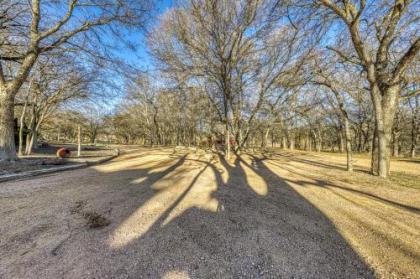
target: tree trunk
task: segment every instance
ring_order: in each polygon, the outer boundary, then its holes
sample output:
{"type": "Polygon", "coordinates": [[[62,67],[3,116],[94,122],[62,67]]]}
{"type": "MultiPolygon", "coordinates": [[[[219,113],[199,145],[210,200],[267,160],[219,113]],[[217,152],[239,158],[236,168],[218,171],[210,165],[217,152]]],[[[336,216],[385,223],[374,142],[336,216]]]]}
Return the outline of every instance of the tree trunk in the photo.
{"type": "Polygon", "coordinates": [[[316,141],[316,148],[318,153],[321,152],[321,145],[319,139],[316,141]]]}
{"type": "Polygon", "coordinates": [[[321,152],[322,150],[322,137],[321,132],[322,131],[318,130],[317,143],[317,152],[321,152]]]}
{"type": "Polygon", "coordinates": [[[243,137],[242,128],[240,124],[238,126],[239,131],[238,129],[238,135],[237,150],[238,154],[240,154],[242,150],[243,145],[244,147],[245,142],[243,142],[243,137]]]}
{"type": "Polygon", "coordinates": [[[366,141],[366,137],[364,136],[363,129],[362,125],[361,124],[359,128],[358,139],[358,152],[360,152],[360,153],[364,151],[365,145],[364,147],[364,142],[367,142],[366,141]],[[364,141],[363,140],[362,138],[364,138],[364,141]]]}
{"type": "Polygon", "coordinates": [[[379,159],[378,154],[378,132],[375,123],[375,127],[374,132],[372,136],[371,149],[371,173],[374,175],[378,175],[378,163],[379,159]]]}
{"type": "Polygon", "coordinates": [[[271,145],[273,149],[275,146],[274,133],[274,129],[271,129],[271,145]]]}
{"type": "Polygon", "coordinates": [[[77,157],[80,157],[81,155],[81,128],[79,124],[78,126],[78,146],[77,153],[77,157]]]}
{"type": "Polygon", "coordinates": [[[30,51],[23,60],[16,77],[12,82],[8,83],[3,81],[0,85],[0,161],[5,160],[15,161],[17,158],[14,135],[14,105],[15,97],[22,85],[26,80],[29,73],[35,62],[38,57],[39,53],[33,49],[30,51]]]}
{"type": "Polygon", "coordinates": [[[24,120],[26,112],[27,104],[27,99],[26,99],[22,112],[20,119],[19,128],[19,141],[18,152],[19,156],[22,156],[23,154],[23,136],[24,120]]]}
{"type": "MultiPolygon", "coordinates": [[[[373,152],[372,154],[377,153],[377,173],[380,177],[387,178],[390,173],[390,160],[391,150],[390,146],[392,134],[392,129],[397,106],[398,105],[399,91],[400,90],[399,85],[395,85],[388,88],[382,92],[377,85],[374,85],[371,90],[371,94],[374,107],[377,138],[377,152],[373,152]]],[[[373,168],[371,172],[375,174],[375,170],[373,168]]],[[[374,167],[373,162],[372,165],[374,167]]]]}
{"type": "Polygon", "coordinates": [[[347,171],[353,172],[352,155],[351,134],[350,128],[349,121],[346,117],[344,120],[345,137],[346,143],[347,162],[347,171]]]}
{"type": "Polygon", "coordinates": [[[290,150],[294,150],[295,148],[295,139],[293,135],[290,137],[290,144],[289,148],[290,150]]]}
{"type": "Polygon", "coordinates": [[[90,136],[90,143],[92,144],[96,144],[97,131],[96,128],[92,130],[90,136]]]}
{"type": "Polygon", "coordinates": [[[287,148],[287,140],[285,136],[283,136],[282,139],[282,147],[285,151],[287,148]]]}
{"type": "Polygon", "coordinates": [[[395,157],[399,157],[399,140],[400,132],[394,130],[393,135],[393,156],[395,157]]]}
{"type": "MultiPolygon", "coordinates": [[[[26,149],[25,153],[28,155],[32,154],[33,148],[37,146],[38,142],[38,132],[41,124],[43,120],[43,116],[39,117],[35,112],[33,112],[34,114],[31,120],[31,126],[30,130],[31,130],[29,143],[26,147],[26,149]]],[[[27,142],[28,144],[28,139],[27,142]]]]}
{"type": "Polygon", "coordinates": [[[341,153],[344,153],[345,149],[344,141],[342,133],[340,133],[339,138],[339,149],[341,153]]]}
{"type": "Polygon", "coordinates": [[[412,111],[411,128],[411,140],[410,153],[412,158],[415,158],[416,154],[417,142],[419,128],[418,121],[419,101],[420,97],[416,96],[414,101],[414,105],[411,104],[411,100],[409,103],[412,111]]]}
{"type": "Polygon", "coordinates": [[[37,144],[38,134],[36,130],[33,130],[30,134],[29,142],[26,148],[26,155],[31,155],[33,150],[34,146],[38,145],[37,144]]]}
{"type": "Polygon", "coordinates": [[[391,128],[389,123],[379,123],[378,128],[378,175],[384,178],[389,177],[390,155],[391,130],[391,128]]]}
{"type": "Polygon", "coordinates": [[[262,138],[262,142],[261,147],[264,148],[267,146],[268,138],[270,130],[270,128],[267,128],[265,132],[264,134],[263,132],[262,138]]]}
{"type": "Polygon", "coordinates": [[[321,148],[321,144],[320,133],[316,133],[314,130],[313,132],[315,143],[315,147],[317,151],[317,152],[321,152],[322,146],[321,148]]]}
{"type": "Polygon", "coordinates": [[[310,135],[308,135],[308,151],[311,152],[312,152],[312,139],[310,135]]]}
{"type": "Polygon", "coordinates": [[[13,161],[17,159],[15,146],[14,133],[14,96],[7,92],[6,88],[0,88],[0,161],[13,161]]]}
{"type": "Polygon", "coordinates": [[[228,161],[230,158],[230,139],[229,124],[227,119],[226,118],[225,133],[225,155],[228,161]]]}

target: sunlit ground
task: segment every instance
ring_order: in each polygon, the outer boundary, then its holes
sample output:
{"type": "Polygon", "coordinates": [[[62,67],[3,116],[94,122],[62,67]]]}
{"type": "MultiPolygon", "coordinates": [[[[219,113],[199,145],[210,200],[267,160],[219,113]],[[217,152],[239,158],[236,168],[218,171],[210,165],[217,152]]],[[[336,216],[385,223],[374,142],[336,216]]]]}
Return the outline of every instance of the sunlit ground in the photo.
{"type": "MultiPolygon", "coordinates": [[[[328,175],[329,172],[339,172],[347,183],[351,175],[333,169],[329,169],[328,164],[335,164],[340,165],[340,157],[328,156],[328,163],[316,164],[312,165],[305,159],[296,161],[287,154],[287,159],[283,160],[278,158],[266,158],[261,163],[273,173],[285,178],[286,184],[329,218],[340,233],[349,243],[359,256],[366,259],[372,267],[382,265],[376,262],[379,257],[382,261],[385,254],[394,256],[386,256],[387,261],[395,261],[394,257],[408,266],[419,263],[420,253],[420,247],[416,240],[420,233],[419,211],[415,210],[408,211],[402,206],[398,206],[398,202],[388,202],[387,198],[398,201],[393,195],[394,191],[385,188],[380,190],[385,198],[371,196],[369,185],[354,185],[357,179],[348,184],[339,181],[319,180],[316,176],[328,175]],[[395,251],[395,245],[401,249],[395,251]],[[399,239],[402,232],[405,236],[399,239]]],[[[213,160],[208,156],[203,159],[195,154],[187,154],[185,158],[186,162],[175,170],[164,175],[150,187],[156,191],[153,197],[137,209],[116,228],[109,238],[109,245],[114,248],[121,248],[142,237],[156,223],[163,227],[182,214],[190,208],[197,208],[216,213],[224,208],[212,196],[219,188],[214,172],[218,172],[224,184],[229,180],[229,172],[226,167],[235,167],[235,157],[224,164],[219,163],[219,159],[213,160]]],[[[267,182],[258,172],[258,167],[255,163],[255,158],[265,158],[261,154],[252,158],[245,154],[240,157],[238,167],[242,169],[246,186],[257,195],[264,196],[269,194],[267,182]]],[[[154,168],[148,173],[152,175],[161,172],[174,165],[176,161],[162,160],[157,165],[153,160],[149,161],[146,157],[142,168],[154,168]]],[[[417,169],[405,161],[402,166],[393,167],[398,170],[403,168],[411,173],[416,173],[417,169]]],[[[326,154],[315,154],[315,160],[320,158],[325,160],[326,154]]],[[[143,182],[145,178],[133,179],[133,183],[143,182]]],[[[182,273],[174,272],[167,275],[176,275],[182,277],[182,273]]],[[[107,172],[107,167],[99,167],[99,171],[107,172]]],[[[416,199],[411,199],[414,208],[416,199]]],[[[420,197],[418,192],[410,193],[420,197]]],[[[366,158],[361,158],[362,163],[361,168],[366,158]]]]}
{"type": "MultiPolygon", "coordinates": [[[[420,191],[414,187],[404,187],[393,180],[386,181],[369,175],[358,165],[359,170],[351,174],[344,171],[345,158],[328,154],[308,154],[301,152],[282,151],[234,156],[228,162],[219,154],[201,151],[162,149],[142,149],[128,153],[109,163],[80,171],[64,173],[60,176],[43,177],[28,184],[24,181],[4,184],[0,190],[0,194],[8,197],[0,207],[2,214],[2,248],[0,266],[6,275],[21,277],[30,272],[42,277],[86,277],[87,273],[102,276],[129,274],[134,277],[140,273],[149,278],[243,277],[247,274],[277,276],[351,277],[356,273],[365,278],[376,276],[381,278],[398,277],[418,278],[420,262],[420,191]],[[84,201],[86,211],[96,210],[110,220],[110,225],[99,230],[90,230],[84,226],[84,219],[70,210],[79,201],[84,201]],[[56,256],[41,256],[43,252],[57,248],[56,256]],[[25,235],[31,235],[29,242],[21,242],[25,235]],[[28,261],[32,262],[31,266],[23,265],[28,261]]],[[[420,170],[415,167],[416,162],[393,161],[394,171],[404,167],[409,173],[394,172],[401,176],[410,175],[411,184],[419,182],[420,170]]]]}

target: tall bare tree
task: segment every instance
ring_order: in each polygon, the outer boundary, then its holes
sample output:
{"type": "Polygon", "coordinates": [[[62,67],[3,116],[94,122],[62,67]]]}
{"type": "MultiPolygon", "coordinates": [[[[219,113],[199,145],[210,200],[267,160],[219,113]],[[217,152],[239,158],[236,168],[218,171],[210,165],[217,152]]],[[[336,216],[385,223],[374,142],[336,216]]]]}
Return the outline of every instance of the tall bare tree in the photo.
{"type": "Polygon", "coordinates": [[[106,26],[126,24],[142,24],[145,16],[147,1],[138,1],[124,0],[120,1],[106,0],[68,0],[65,10],[61,2],[44,0],[20,1],[13,0],[9,1],[2,1],[0,11],[1,16],[0,43],[0,160],[16,160],[16,154],[14,140],[14,104],[16,95],[26,80],[35,63],[41,55],[45,55],[59,48],[69,47],[73,48],[82,48],[88,52],[95,53],[95,48],[89,48],[92,44],[92,39],[97,39],[96,33],[86,37],[88,31],[96,31],[106,26]]]}
{"type": "Polygon", "coordinates": [[[295,23],[277,24],[279,16],[285,19],[284,15],[272,14],[274,2],[253,0],[245,1],[209,0],[191,0],[186,7],[172,10],[162,17],[160,25],[151,37],[150,44],[153,53],[161,65],[161,70],[169,75],[176,73],[177,80],[190,86],[199,84],[205,91],[224,128],[225,154],[229,157],[232,142],[236,143],[236,150],[243,147],[267,98],[278,98],[274,95],[286,92],[285,88],[290,88],[300,83],[299,77],[302,71],[305,59],[311,54],[311,42],[306,29],[297,28],[295,23]]]}
{"type": "Polygon", "coordinates": [[[348,32],[348,39],[351,43],[354,51],[349,52],[344,49],[337,47],[330,48],[345,61],[360,66],[364,72],[374,108],[377,140],[377,152],[373,152],[372,160],[379,163],[373,163],[372,172],[382,177],[388,177],[390,169],[390,146],[393,123],[401,92],[407,68],[418,58],[418,52],[420,48],[420,41],[417,30],[418,18],[416,14],[415,1],[410,0],[380,1],[372,1],[360,0],[348,1],[314,0],[315,7],[323,12],[332,13],[343,23],[348,32]]]}
{"type": "Polygon", "coordinates": [[[330,101],[338,113],[342,128],[341,134],[344,134],[345,140],[345,147],[347,155],[347,171],[353,171],[352,146],[351,126],[349,113],[346,102],[346,95],[348,99],[347,92],[353,90],[352,85],[357,91],[357,88],[353,85],[355,84],[349,85],[348,82],[342,81],[344,75],[344,79],[352,80],[351,79],[352,76],[348,74],[346,75],[342,74],[337,79],[337,71],[340,75],[339,70],[324,69],[320,66],[321,62],[316,65],[317,70],[314,76],[314,83],[325,87],[332,93],[334,97],[334,101],[330,101]]]}

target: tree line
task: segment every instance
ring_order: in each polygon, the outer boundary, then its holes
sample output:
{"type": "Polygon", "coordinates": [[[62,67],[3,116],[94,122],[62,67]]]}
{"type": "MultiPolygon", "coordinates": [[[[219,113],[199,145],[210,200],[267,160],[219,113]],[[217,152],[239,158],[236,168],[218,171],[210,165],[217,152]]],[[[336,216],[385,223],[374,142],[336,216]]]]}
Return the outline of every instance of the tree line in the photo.
{"type": "Polygon", "coordinates": [[[194,0],[182,1],[158,17],[146,38],[149,51],[154,60],[154,70],[126,76],[124,86],[125,96],[112,113],[94,116],[66,109],[61,105],[69,99],[83,99],[88,95],[101,99],[93,93],[113,78],[106,78],[103,65],[116,65],[119,61],[111,60],[107,54],[112,47],[99,38],[102,33],[122,26],[140,28],[151,14],[142,1],[110,1],[97,1],[93,11],[83,5],[83,1],[70,1],[66,12],[49,14],[54,1],[46,1],[44,10],[40,0],[25,4],[11,1],[10,7],[1,8],[1,32],[5,35],[1,47],[0,158],[13,160],[16,156],[13,137],[14,111],[29,128],[28,143],[37,135],[37,124],[47,119],[42,132],[45,138],[60,138],[60,120],[53,115],[63,115],[67,119],[81,118],[91,142],[99,138],[108,142],[166,145],[222,146],[228,158],[231,152],[240,152],[248,148],[273,146],[291,149],[345,151],[347,155],[347,170],[353,171],[352,152],[370,152],[372,157],[371,172],[382,177],[389,176],[391,156],[409,155],[415,158],[419,139],[419,94],[418,83],[419,53],[418,19],[415,1],[393,0],[370,1],[296,0],[283,1],[267,0],[194,0]],[[80,9],[86,17],[80,22],[72,17],[75,9],[80,9]]]}

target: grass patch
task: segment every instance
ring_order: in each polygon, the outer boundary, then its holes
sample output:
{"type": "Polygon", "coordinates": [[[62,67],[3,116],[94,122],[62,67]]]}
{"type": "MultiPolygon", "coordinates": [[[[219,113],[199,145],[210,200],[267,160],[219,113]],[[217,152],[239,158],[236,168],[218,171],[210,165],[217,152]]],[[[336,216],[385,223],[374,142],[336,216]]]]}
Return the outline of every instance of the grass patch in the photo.
{"type": "Polygon", "coordinates": [[[419,175],[409,174],[402,172],[393,172],[390,177],[390,181],[404,187],[408,187],[418,189],[420,189],[420,177],[419,175]]]}

